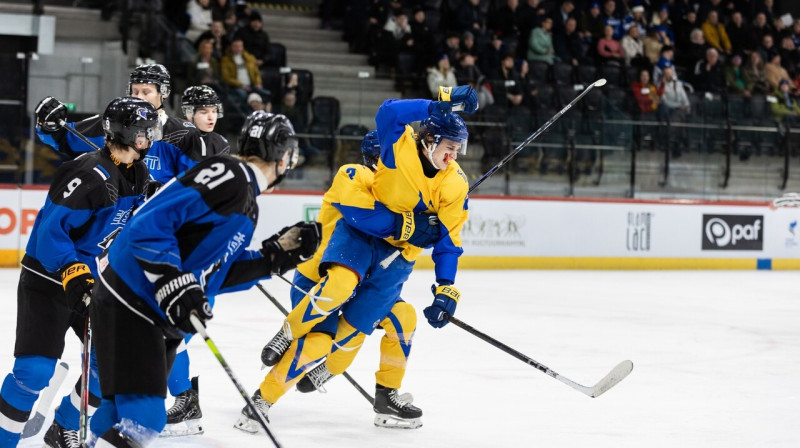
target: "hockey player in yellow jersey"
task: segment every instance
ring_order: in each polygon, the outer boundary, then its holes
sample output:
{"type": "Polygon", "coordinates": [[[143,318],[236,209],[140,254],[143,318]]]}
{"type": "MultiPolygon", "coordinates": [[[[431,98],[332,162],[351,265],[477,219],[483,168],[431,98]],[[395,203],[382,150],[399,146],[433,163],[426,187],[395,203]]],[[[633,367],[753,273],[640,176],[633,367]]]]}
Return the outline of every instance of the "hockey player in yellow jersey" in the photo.
{"type": "MultiPolygon", "coordinates": [[[[374,296],[396,298],[424,244],[432,233],[438,232],[432,254],[435,265],[434,303],[423,311],[431,326],[440,327],[447,323],[447,316],[455,311],[460,294],[454,284],[458,258],[462,254],[460,232],[467,218],[467,178],[454,159],[466,151],[468,135],[464,121],[451,111],[454,107],[470,114],[477,108],[477,95],[471,87],[440,88],[440,101],[418,100],[387,100],[380,108],[376,117],[381,154],[372,189],[373,203],[352,207],[353,219],[341,219],[335,225],[320,263],[320,279],[299,302],[287,317],[281,329],[262,351],[262,361],[268,366],[275,366],[267,376],[288,374],[307,369],[310,359],[300,358],[295,350],[291,356],[284,356],[294,340],[298,340],[297,349],[304,354],[299,342],[314,326],[338,310],[357,290],[372,288],[382,293],[374,296]],[[397,250],[403,254],[385,268],[378,265],[397,250]],[[409,124],[422,119],[417,136],[409,124]],[[389,244],[375,244],[384,237],[389,244]],[[429,219],[435,214],[439,221],[429,219]]],[[[361,303],[359,317],[346,320],[352,328],[350,341],[370,333],[388,313],[394,303],[368,303],[354,300],[352,307],[361,303]]],[[[397,400],[397,389],[376,386],[376,396],[388,403],[397,400]]],[[[266,380],[253,399],[264,401],[266,380]]],[[[288,389],[299,377],[298,373],[293,381],[282,381],[288,389]]]]}

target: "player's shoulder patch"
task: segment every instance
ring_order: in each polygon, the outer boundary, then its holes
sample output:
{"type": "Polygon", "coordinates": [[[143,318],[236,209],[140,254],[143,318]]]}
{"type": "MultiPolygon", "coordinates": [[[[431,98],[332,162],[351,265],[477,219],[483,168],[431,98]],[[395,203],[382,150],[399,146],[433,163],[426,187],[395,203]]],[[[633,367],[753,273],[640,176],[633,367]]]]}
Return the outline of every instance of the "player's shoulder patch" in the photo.
{"type": "Polygon", "coordinates": [[[188,121],[183,121],[183,123],[182,123],[184,127],[195,128],[197,127],[192,123],[188,121]]]}

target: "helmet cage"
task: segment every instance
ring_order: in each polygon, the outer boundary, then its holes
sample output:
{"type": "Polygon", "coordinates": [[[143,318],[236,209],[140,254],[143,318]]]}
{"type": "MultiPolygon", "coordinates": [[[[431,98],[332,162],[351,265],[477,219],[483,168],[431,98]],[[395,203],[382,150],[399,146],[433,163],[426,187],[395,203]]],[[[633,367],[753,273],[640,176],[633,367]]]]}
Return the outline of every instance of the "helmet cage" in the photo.
{"type": "Polygon", "coordinates": [[[207,86],[193,86],[185,89],[182,100],[182,109],[186,118],[191,119],[197,109],[204,107],[217,107],[217,118],[222,118],[224,114],[222,103],[214,90],[207,86]]]}

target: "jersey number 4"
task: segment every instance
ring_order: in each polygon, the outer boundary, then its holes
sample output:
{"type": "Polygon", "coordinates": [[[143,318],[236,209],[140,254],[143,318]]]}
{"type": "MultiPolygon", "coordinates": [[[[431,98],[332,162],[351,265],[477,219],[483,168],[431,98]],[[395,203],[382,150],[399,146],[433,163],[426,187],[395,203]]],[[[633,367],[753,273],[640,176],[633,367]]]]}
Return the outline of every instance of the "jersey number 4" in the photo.
{"type": "Polygon", "coordinates": [[[235,177],[232,171],[226,169],[224,164],[220,163],[213,163],[210,168],[203,169],[193,178],[194,182],[204,185],[209,189],[213,189],[222,183],[235,177]]]}

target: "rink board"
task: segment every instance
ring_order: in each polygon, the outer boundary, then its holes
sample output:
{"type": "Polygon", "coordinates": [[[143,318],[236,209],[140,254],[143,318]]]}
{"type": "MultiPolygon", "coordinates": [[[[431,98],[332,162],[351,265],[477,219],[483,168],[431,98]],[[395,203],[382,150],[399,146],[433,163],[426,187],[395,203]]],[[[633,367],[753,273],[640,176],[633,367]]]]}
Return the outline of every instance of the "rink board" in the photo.
{"type": "MultiPolygon", "coordinates": [[[[605,269],[800,269],[800,208],[771,209],[768,203],[743,202],[665,201],[488,197],[476,196],[468,201],[470,217],[461,234],[464,251],[459,266],[471,269],[605,269]]],[[[18,265],[38,210],[44,203],[47,191],[43,187],[22,188],[7,186],[0,188],[0,266],[18,265]]],[[[315,219],[321,200],[321,194],[285,191],[258,197],[261,211],[253,246],[284,226],[302,220],[315,219]]],[[[423,256],[418,263],[419,268],[432,268],[430,256],[423,256]]]]}

